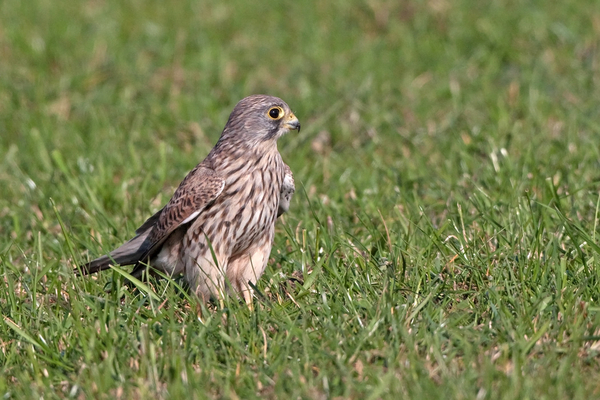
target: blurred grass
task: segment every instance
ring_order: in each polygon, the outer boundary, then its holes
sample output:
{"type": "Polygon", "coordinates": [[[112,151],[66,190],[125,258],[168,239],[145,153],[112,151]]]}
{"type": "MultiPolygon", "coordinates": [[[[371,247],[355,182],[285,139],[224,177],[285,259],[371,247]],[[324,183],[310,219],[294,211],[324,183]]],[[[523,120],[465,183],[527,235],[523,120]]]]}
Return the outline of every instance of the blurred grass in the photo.
{"type": "Polygon", "coordinates": [[[5,289],[0,291],[0,392],[7,398],[183,398],[368,398],[587,399],[600,396],[600,282],[598,241],[600,126],[598,122],[600,5],[593,1],[383,1],[225,3],[136,1],[4,1],[0,3],[0,260],[5,289]],[[276,94],[288,102],[303,123],[302,133],[280,139],[280,150],[295,174],[298,189],[289,213],[279,225],[270,266],[258,285],[261,294],[253,311],[231,300],[224,309],[202,311],[167,281],[152,282],[158,301],[140,291],[125,289],[117,271],[86,280],[71,276],[72,264],[99,255],[129,238],[139,224],[166,202],[181,179],[213,146],[235,102],[252,93],[276,94]]]}

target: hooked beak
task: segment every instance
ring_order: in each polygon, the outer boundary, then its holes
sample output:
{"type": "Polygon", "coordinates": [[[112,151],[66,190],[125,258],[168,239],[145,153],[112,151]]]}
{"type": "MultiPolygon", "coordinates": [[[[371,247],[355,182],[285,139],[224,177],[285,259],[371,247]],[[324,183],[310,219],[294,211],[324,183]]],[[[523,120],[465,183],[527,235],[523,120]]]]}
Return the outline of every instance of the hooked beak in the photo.
{"type": "Polygon", "coordinates": [[[290,113],[284,126],[290,130],[296,130],[300,132],[301,125],[299,121],[296,116],[292,113],[290,113]]]}

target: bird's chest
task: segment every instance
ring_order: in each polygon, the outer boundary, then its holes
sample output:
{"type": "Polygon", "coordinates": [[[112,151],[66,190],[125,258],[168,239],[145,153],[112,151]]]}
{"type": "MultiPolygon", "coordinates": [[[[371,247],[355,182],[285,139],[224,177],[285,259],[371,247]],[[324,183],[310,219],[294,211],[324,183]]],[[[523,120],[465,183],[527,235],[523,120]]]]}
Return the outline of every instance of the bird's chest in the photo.
{"type": "MultiPolygon", "coordinates": [[[[221,217],[217,229],[207,232],[213,243],[231,255],[242,253],[260,241],[266,240],[271,241],[274,234],[274,228],[284,174],[283,163],[280,157],[265,157],[265,160],[258,160],[254,163],[244,166],[237,171],[232,171],[227,177],[224,190],[217,202],[213,205],[213,209],[220,211],[221,217]],[[219,244],[228,243],[227,249],[219,244]]],[[[208,225],[213,225],[212,221],[207,221],[208,225]]]]}

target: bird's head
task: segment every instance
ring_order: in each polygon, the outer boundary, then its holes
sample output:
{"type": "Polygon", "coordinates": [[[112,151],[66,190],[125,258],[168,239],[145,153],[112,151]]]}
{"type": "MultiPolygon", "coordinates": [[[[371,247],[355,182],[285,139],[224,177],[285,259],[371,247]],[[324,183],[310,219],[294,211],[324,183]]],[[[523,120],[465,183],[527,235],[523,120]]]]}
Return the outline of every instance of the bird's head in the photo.
{"type": "Polygon", "coordinates": [[[276,97],[264,95],[251,95],[241,100],[235,107],[230,116],[221,136],[221,140],[238,139],[250,144],[263,143],[269,141],[274,141],[291,130],[295,130],[300,131],[300,123],[287,104],[282,100],[276,97]]]}

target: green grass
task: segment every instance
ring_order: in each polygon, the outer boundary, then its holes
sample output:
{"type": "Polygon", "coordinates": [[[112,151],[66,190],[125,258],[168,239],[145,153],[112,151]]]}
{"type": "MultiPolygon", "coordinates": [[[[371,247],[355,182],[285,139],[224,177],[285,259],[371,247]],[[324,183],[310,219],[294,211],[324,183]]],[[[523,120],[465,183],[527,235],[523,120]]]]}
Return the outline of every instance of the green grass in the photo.
{"type": "Polygon", "coordinates": [[[0,393],[5,398],[226,398],[587,399],[600,397],[600,121],[600,4],[596,1],[373,1],[287,2],[225,2],[93,1],[5,0],[0,3],[0,307],[0,393]],[[231,299],[221,308],[204,308],[177,289],[177,282],[151,281],[148,288],[128,289],[117,270],[86,278],[73,277],[72,265],[105,253],[133,235],[135,228],[168,200],[177,184],[214,144],[235,102],[252,92],[282,96],[301,120],[303,130],[280,139],[280,152],[294,171],[298,188],[289,213],[279,222],[271,262],[260,283],[254,311],[231,299]]]}

